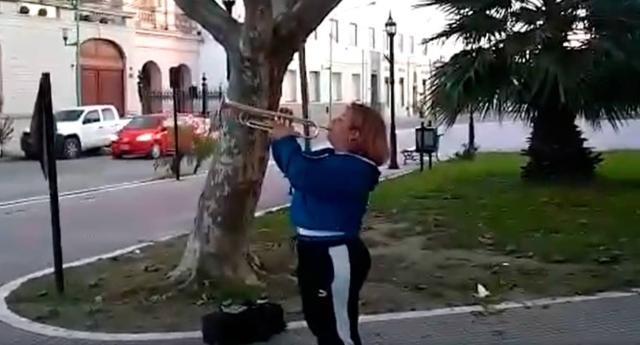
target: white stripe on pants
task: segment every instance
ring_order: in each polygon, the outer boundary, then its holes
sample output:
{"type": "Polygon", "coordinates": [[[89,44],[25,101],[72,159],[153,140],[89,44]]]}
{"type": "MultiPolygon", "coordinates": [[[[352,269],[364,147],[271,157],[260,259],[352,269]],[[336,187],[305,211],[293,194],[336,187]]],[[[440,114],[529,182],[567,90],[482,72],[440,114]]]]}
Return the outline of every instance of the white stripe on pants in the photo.
{"type": "Polygon", "coordinates": [[[345,245],[338,246],[329,248],[329,252],[332,262],[334,274],[334,278],[331,287],[333,307],[338,335],[345,345],[353,345],[351,334],[350,320],[348,313],[348,306],[350,291],[351,269],[348,247],[345,245]]]}

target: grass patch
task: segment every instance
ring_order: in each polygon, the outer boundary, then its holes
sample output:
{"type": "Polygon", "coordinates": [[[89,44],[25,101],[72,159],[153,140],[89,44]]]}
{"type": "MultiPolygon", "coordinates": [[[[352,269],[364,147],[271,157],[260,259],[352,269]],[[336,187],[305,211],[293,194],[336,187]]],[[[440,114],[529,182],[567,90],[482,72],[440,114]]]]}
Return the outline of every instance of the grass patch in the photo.
{"type": "MultiPolygon", "coordinates": [[[[378,313],[470,304],[477,302],[473,296],[477,282],[485,285],[492,293],[492,302],[504,299],[519,300],[542,296],[582,294],[640,286],[640,238],[633,225],[640,223],[640,151],[607,152],[597,180],[589,184],[551,185],[524,183],[519,179],[519,168],[524,159],[516,154],[479,154],[474,162],[460,161],[441,163],[428,173],[415,173],[381,184],[372,197],[362,236],[369,246],[373,257],[373,266],[362,296],[363,313],[378,313]]],[[[257,291],[222,289],[213,283],[179,292],[164,283],[162,278],[179,260],[185,241],[184,237],[147,247],[139,252],[67,270],[68,298],[56,298],[52,276],[29,281],[8,298],[10,308],[19,314],[49,324],[76,329],[119,332],[168,331],[198,330],[200,316],[225,298],[252,295],[257,291]]],[[[296,260],[289,248],[290,229],[285,211],[259,217],[252,233],[254,249],[264,262],[268,273],[264,278],[271,298],[282,302],[289,320],[302,319],[293,272],[296,260]]]]}

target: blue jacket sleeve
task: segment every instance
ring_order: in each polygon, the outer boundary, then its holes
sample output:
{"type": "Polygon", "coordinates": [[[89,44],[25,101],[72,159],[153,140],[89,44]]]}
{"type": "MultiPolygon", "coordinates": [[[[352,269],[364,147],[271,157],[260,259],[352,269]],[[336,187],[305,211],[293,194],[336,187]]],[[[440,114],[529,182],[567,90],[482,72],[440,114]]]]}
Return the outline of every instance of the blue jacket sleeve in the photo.
{"type": "Polygon", "coordinates": [[[295,137],[287,137],[272,142],[272,153],[274,160],[279,168],[285,175],[294,189],[320,196],[341,195],[357,195],[365,192],[362,179],[354,178],[354,174],[348,174],[345,166],[336,161],[336,157],[314,154],[316,155],[308,155],[303,152],[295,137]]]}

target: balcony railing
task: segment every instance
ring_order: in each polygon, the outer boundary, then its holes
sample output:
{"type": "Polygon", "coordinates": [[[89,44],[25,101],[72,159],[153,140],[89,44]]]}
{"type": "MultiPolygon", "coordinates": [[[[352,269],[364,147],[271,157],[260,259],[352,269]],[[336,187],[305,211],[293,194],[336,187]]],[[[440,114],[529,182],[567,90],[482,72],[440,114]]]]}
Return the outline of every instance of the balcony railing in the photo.
{"type": "Polygon", "coordinates": [[[152,7],[148,8],[139,8],[137,11],[136,24],[138,28],[142,29],[165,30],[170,30],[171,28],[169,21],[170,16],[172,16],[174,20],[173,25],[177,31],[187,34],[196,34],[198,27],[192,20],[183,14],[179,13],[167,13],[156,8],[152,7]]]}
{"type": "MultiPolygon", "coordinates": [[[[81,0],[79,5],[95,5],[102,6],[108,8],[122,9],[124,4],[122,0],[81,0]]],[[[69,1],[72,3],[76,0],[72,1],[69,1]]]]}
{"type": "Polygon", "coordinates": [[[167,27],[165,20],[158,21],[158,17],[165,19],[155,8],[151,7],[152,8],[142,8],[138,9],[137,13],[136,24],[138,28],[147,29],[166,29],[167,27]]]}
{"type": "Polygon", "coordinates": [[[198,29],[196,24],[189,18],[185,15],[180,13],[176,13],[175,16],[175,25],[177,30],[183,33],[190,34],[195,34],[198,29]]]}

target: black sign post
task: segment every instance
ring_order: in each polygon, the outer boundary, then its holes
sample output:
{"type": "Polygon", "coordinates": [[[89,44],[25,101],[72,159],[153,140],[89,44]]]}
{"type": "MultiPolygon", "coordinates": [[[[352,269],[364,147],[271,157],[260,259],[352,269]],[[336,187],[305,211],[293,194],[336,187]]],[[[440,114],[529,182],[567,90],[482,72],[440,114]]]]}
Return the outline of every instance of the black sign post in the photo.
{"type": "Polygon", "coordinates": [[[56,148],[56,136],[55,121],[52,106],[51,82],[49,73],[43,73],[40,80],[39,88],[35,103],[31,126],[32,143],[41,166],[45,178],[48,182],[50,201],[50,209],[53,251],[54,273],[56,288],[59,294],[64,294],[64,283],[63,258],[61,236],[58,183],[55,146],[56,148]]]}
{"type": "Polygon", "coordinates": [[[173,112],[174,134],[174,169],[176,176],[176,180],[179,181],[180,180],[181,156],[178,139],[179,139],[178,129],[178,118],[177,120],[178,112],[178,95],[180,83],[179,84],[180,75],[180,71],[178,67],[171,67],[169,73],[170,71],[170,88],[172,89],[173,99],[173,112]]]}
{"type": "Polygon", "coordinates": [[[429,162],[429,169],[432,169],[432,161],[433,153],[437,152],[438,146],[438,136],[436,128],[433,127],[430,120],[425,128],[424,121],[421,121],[420,127],[415,129],[416,150],[420,156],[420,171],[424,171],[424,156],[425,152],[428,156],[429,162]]]}
{"type": "MultiPolygon", "coordinates": [[[[419,151],[420,159],[420,171],[422,172],[424,169],[424,149],[420,149],[419,151]]],[[[419,147],[424,148],[424,136],[423,134],[419,136],[420,143],[419,147]]],[[[425,129],[424,121],[421,121],[420,126],[421,133],[424,133],[425,129]]],[[[431,157],[430,159],[430,167],[431,165],[431,157]]]]}

